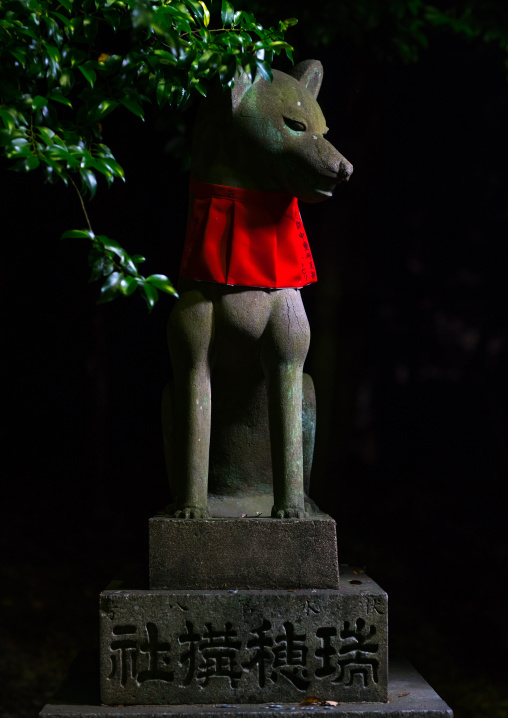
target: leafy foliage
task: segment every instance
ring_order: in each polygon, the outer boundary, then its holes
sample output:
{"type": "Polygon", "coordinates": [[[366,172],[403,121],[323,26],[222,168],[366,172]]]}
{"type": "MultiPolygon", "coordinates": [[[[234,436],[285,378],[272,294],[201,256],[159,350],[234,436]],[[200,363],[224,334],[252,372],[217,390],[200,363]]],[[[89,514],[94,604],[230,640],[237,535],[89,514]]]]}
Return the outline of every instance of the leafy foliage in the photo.
{"type": "Polygon", "coordinates": [[[144,278],[137,269],[144,258],[139,255],[130,256],[116,241],[93,232],[82,196],[93,198],[102,175],[109,186],[116,178],[125,179],[124,171],[102,139],[102,123],[109,114],[121,106],[143,120],[148,102],[183,110],[192,93],[206,94],[209,83],[215,77],[224,88],[232,85],[236,71],[244,71],[253,79],[257,72],[266,79],[271,80],[270,65],[274,55],[284,51],[291,58],[292,48],[284,40],[284,31],[297,21],[290,19],[279,23],[277,28],[264,29],[249,11],[236,11],[228,0],[222,0],[221,12],[211,11],[203,0],[59,0],[3,0],[0,4],[0,149],[12,161],[14,171],[27,172],[40,168],[49,182],[63,181],[77,190],[87,221],[88,229],[67,231],[63,237],[89,239],[92,243],[89,259],[93,279],[102,279],[101,301],[108,301],[119,295],[129,295],[139,289],[150,308],[156,303],[159,291],[177,294],[166,276],[157,274],[144,278]]]}
{"type": "MultiPolygon", "coordinates": [[[[273,56],[283,51],[292,60],[292,48],[284,40],[284,32],[297,21],[291,18],[266,29],[258,23],[252,12],[276,19],[279,4],[265,0],[245,0],[252,11],[238,11],[226,0],[192,0],[0,0],[0,151],[10,160],[15,171],[25,172],[39,169],[50,182],[62,181],[77,190],[87,219],[87,229],[74,231],[73,236],[91,240],[92,277],[103,281],[101,296],[103,301],[139,290],[150,307],[157,301],[157,290],[174,293],[171,283],[159,275],[145,278],[137,269],[144,258],[130,255],[120,246],[102,235],[94,235],[82,197],[93,198],[102,175],[109,186],[115,179],[125,180],[124,171],[102,139],[102,126],[112,112],[122,107],[143,120],[147,105],[183,110],[192,94],[206,95],[208,86],[214,78],[224,87],[230,86],[237,70],[270,79],[273,56]]],[[[415,61],[434,34],[447,31],[468,39],[479,39],[498,46],[506,53],[505,63],[508,71],[508,4],[490,0],[457,0],[452,4],[437,0],[434,4],[421,0],[323,0],[319,7],[296,0],[293,6],[299,15],[306,45],[317,48],[339,42],[378,56],[415,61]]]]}

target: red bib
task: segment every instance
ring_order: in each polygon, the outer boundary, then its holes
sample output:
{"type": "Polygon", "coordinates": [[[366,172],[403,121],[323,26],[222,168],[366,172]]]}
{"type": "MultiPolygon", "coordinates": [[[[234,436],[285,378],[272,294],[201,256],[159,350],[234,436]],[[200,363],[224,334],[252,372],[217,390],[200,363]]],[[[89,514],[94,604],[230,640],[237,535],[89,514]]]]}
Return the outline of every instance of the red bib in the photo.
{"type": "Polygon", "coordinates": [[[249,190],[197,182],[190,180],[191,208],[180,272],[180,276],[191,279],[234,285],[267,288],[301,287],[316,281],[316,272],[298,207],[297,199],[286,194],[249,190]]]}

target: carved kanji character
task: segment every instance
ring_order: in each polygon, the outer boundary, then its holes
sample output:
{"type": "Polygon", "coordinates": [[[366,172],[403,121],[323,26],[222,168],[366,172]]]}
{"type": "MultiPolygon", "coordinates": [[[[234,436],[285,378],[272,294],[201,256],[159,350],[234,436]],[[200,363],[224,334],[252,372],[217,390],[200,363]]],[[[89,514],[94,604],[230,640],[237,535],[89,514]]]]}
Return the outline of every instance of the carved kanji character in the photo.
{"type": "Polygon", "coordinates": [[[325,627],[317,629],[316,636],[322,640],[322,647],[318,648],[315,653],[316,657],[322,661],[322,666],[316,669],[315,674],[316,678],[322,678],[331,675],[336,672],[337,664],[335,660],[332,664],[332,657],[337,655],[337,651],[332,645],[332,637],[337,636],[337,630],[333,627],[325,627]]]}
{"type": "Polygon", "coordinates": [[[223,630],[214,631],[211,623],[205,623],[207,630],[203,635],[203,639],[199,645],[200,654],[202,659],[196,673],[197,680],[203,681],[203,685],[207,685],[212,677],[224,677],[229,678],[232,687],[236,688],[239,679],[242,675],[242,671],[237,662],[237,653],[241,646],[241,642],[235,639],[237,635],[236,631],[232,630],[232,624],[227,622],[223,630]]]}
{"type": "Polygon", "coordinates": [[[249,671],[256,666],[258,666],[258,681],[261,688],[265,686],[267,680],[274,680],[272,672],[272,667],[275,659],[273,651],[269,649],[273,646],[273,639],[265,634],[271,630],[271,623],[264,619],[262,625],[250,631],[258,637],[252,639],[247,642],[247,648],[257,649],[253,655],[250,661],[242,664],[243,668],[249,671]]]}
{"type": "Polygon", "coordinates": [[[190,685],[195,674],[199,649],[199,644],[201,640],[201,635],[194,632],[193,622],[186,621],[186,629],[187,633],[180,635],[178,639],[180,644],[189,644],[189,649],[181,653],[180,660],[180,665],[182,666],[188,661],[188,667],[186,675],[183,682],[184,685],[190,685]]]}
{"type": "Polygon", "coordinates": [[[352,685],[355,675],[360,675],[366,688],[370,681],[378,683],[378,659],[373,657],[377,652],[379,647],[379,643],[367,642],[376,634],[376,626],[371,625],[368,629],[363,618],[359,618],[355,621],[354,628],[350,628],[349,620],[344,622],[344,628],[340,633],[340,637],[344,643],[339,650],[338,668],[339,672],[333,683],[342,682],[346,685],[352,685]]]}
{"type": "Polygon", "coordinates": [[[136,662],[138,645],[135,635],[138,627],[132,625],[118,625],[113,627],[112,632],[114,636],[123,637],[112,641],[109,648],[118,655],[110,655],[111,661],[112,669],[108,678],[113,678],[119,676],[121,685],[125,686],[129,678],[135,678],[136,674],[136,662]]]}
{"type": "Polygon", "coordinates": [[[279,669],[279,673],[288,679],[297,688],[303,691],[307,689],[310,684],[310,680],[306,680],[308,674],[306,667],[308,649],[305,644],[306,634],[296,635],[292,622],[286,622],[283,624],[284,630],[284,634],[276,637],[276,644],[273,649],[274,657],[275,655],[274,669],[279,669]]]}
{"type": "Polygon", "coordinates": [[[170,644],[166,642],[159,642],[157,626],[153,623],[147,623],[146,627],[147,641],[139,647],[139,651],[148,655],[148,668],[138,673],[137,678],[138,682],[142,683],[148,680],[161,680],[167,682],[173,681],[174,676],[173,671],[162,670],[159,664],[159,660],[166,667],[170,661],[169,655],[170,649],[170,644]]]}

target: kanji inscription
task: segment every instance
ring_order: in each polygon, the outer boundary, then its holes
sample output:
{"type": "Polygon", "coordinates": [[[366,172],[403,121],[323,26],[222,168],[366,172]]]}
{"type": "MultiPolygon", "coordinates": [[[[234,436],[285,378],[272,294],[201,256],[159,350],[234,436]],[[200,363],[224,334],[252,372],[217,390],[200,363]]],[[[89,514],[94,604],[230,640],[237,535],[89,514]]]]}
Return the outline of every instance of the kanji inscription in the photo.
{"type": "Polygon", "coordinates": [[[378,644],[374,641],[376,627],[359,618],[352,624],[346,620],[342,626],[321,626],[315,633],[319,646],[312,648],[306,633],[297,630],[291,620],[275,626],[267,619],[250,630],[248,641],[242,642],[231,622],[220,625],[206,621],[202,627],[186,620],[184,631],[168,640],[162,637],[156,623],[149,622],[139,628],[134,625],[113,625],[110,647],[111,671],[107,678],[124,686],[132,679],[140,685],[146,681],[178,682],[181,686],[189,686],[194,682],[204,689],[214,680],[225,679],[233,689],[237,687],[244,674],[253,674],[259,688],[278,681],[286,681],[299,691],[304,692],[309,688],[312,679],[325,680],[352,686],[355,675],[359,675],[365,687],[378,682],[378,644]]]}
{"type": "Polygon", "coordinates": [[[101,698],[106,705],[158,704],[296,702],[309,695],[326,695],[328,699],[341,702],[360,701],[386,701],[388,681],[387,654],[387,595],[362,576],[362,583],[352,585],[345,579],[341,590],[328,589],[175,591],[159,590],[105,591],[101,597],[101,698]]]}

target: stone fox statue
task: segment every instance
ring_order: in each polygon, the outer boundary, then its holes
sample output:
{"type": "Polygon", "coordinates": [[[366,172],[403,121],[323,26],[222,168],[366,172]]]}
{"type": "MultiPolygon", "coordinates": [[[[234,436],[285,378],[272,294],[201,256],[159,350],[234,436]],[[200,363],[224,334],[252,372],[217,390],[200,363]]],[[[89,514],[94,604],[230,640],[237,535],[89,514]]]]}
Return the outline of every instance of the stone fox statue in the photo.
{"type": "Polygon", "coordinates": [[[320,62],[311,60],[296,65],[290,75],[274,70],[272,84],[258,77],[252,84],[245,74],[236,79],[231,93],[220,92],[204,102],[197,119],[192,154],[189,220],[179,283],[180,296],[168,321],[168,340],[175,381],[163,393],[163,419],[168,470],[174,503],[169,510],[175,517],[198,518],[213,516],[270,515],[277,518],[306,518],[313,509],[306,493],[312,458],[315,421],[315,403],[312,379],[302,373],[311,335],[299,288],[316,280],[316,273],[296,201],[319,202],[330,196],[338,182],[348,180],[353,167],[324,137],[328,129],[317,99],[323,72],[320,62]]]}

